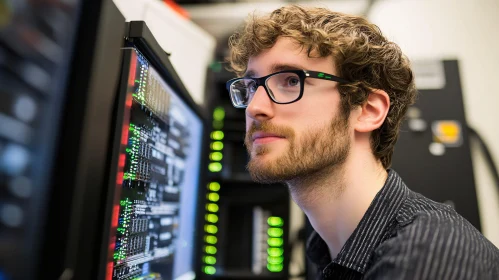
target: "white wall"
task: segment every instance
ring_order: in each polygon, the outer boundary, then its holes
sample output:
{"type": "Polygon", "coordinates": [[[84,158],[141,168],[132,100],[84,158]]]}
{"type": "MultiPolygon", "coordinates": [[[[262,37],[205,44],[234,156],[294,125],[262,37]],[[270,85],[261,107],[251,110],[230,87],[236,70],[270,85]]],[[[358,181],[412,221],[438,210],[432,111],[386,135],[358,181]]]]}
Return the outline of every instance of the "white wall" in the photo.
{"type": "MultiPolygon", "coordinates": [[[[371,21],[379,26],[383,33],[391,40],[399,44],[404,53],[408,55],[411,60],[422,59],[459,59],[464,102],[468,123],[478,131],[488,145],[495,162],[499,163],[499,88],[497,83],[499,79],[499,0],[379,0],[374,4],[368,16],[371,21]]],[[[482,156],[476,146],[472,144],[472,153],[482,227],[485,236],[499,247],[499,192],[492,179],[482,156]]]]}
{"type": "Polygon", "coordinates": [[[207,69],[213,58],[216,42],[215,38],[191,21],[180,16],[161,1],[153,0],[113,0],[121,12],[125,16],[126,21],[141,20],[145,21],[148,27],[161,47],[167,52],[171,54],[169,58],[177,73],[196,103],[204,106],[205,96],[205,86],[207,69]]]}

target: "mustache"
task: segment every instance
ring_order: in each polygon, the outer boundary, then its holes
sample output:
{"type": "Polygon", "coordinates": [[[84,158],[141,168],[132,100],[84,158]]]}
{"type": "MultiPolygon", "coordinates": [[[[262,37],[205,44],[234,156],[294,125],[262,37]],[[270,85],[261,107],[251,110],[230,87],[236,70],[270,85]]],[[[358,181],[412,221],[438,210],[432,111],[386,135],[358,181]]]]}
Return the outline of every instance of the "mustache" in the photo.
{"type": "Polygon", "coordinates": [[[284,137],[289,139],[293,139],[294,137],[294,131],[291,127],[285,126],[280,126],[273,124],[268,121],[263,121],[265,122],[252,122],[251,126],[249,128],[246,133],[245,139],[245,143],[247,147],[251,142],[252,137],[254,133],[259,132],[275,134],[279,136],[284,137]]]}

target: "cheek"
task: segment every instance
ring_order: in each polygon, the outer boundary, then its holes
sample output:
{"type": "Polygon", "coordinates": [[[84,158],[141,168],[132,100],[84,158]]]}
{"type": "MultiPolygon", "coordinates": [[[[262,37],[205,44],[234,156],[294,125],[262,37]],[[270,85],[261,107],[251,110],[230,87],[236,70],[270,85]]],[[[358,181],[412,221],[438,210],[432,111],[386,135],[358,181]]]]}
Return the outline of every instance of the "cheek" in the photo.
{"type": "Polygon", "coordinates": [[[245,118],[245,123],[246,131],[248,131],[251,126],[252,123],[251,118],[250,119],[247,115],[245,118]]]}
{"type": "Polygon", "coordinates": [[[321,120],[329,118],[329,119],[333,118],[339,109],[339,101],[335,99],[334,93],[323,93],[315,95],[311,94],[308,98],[304,98],[298,102],[300,106],[299,108],[296,108],[296,112],[302,112],[302,117],[310,118],[313,120],[321,121],[321,120]],[[311,98],[315,96],[317,98],[311,98]]]}
{"type": "Polygon", "coordinates": [[[295,132],[296,140],[298,143],[302,142],[306,139],[317,137],[323,133],[328,131],[331,127],[331,123],[336,117],[335,111],[333,112],[332,108],[321,108],[321,111],[317,110],[312,111],[305,115],[303,115],[299,118],[296,121],[292,128],[295,132]]]}
{"type": "Polygon", "coordinates": [[[306,112],[306,113],[301,115],[296,121],[301,129],[305,131],[310,130],[314,130],[319,129],[327,125],[337,116],[337,112],[330,106],[315,106],[306,112]]]}

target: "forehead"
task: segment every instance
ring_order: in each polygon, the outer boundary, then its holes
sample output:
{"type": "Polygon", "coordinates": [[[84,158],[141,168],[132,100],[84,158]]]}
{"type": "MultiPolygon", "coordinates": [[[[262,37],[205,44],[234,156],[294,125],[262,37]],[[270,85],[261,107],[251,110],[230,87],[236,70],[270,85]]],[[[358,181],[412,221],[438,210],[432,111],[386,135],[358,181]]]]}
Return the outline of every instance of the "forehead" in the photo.
{"type": "Polygon", "coordinates": [[[285,37],[279,37],[272,48],[263,51],[257,55],[249,58],[247,70],[244,76],[249,76],[258,77],[267,75],[282,70],[298,69],[327,72],[326,73],[336,74],[334,62],[332,56],[324,57],[309,57],[307,49],[299,45],[298,42],[293,39],[285,37]]]}

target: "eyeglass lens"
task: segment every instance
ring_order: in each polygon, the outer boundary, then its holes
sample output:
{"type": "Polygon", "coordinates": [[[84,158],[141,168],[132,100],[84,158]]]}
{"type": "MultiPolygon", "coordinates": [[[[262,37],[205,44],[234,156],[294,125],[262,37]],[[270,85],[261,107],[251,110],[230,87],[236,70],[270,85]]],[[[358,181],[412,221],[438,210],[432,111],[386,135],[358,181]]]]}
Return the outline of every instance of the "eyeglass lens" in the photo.
{"type": "MultiPolygon", "coordinates": [[[[301,90],[301,83],[299,75],[295,73],[288,73],[280,73],[270,76],[266,81],[267,88],[273,100],[278,103],[287,103],[292,102],[299,98],[301,90]]],[[[236,80],[230,87],[230,92],[235,106],[247,106],[250,102],[256,92],[257,88],[256,82],[251,79],[244,79],[236,80]]]]}

